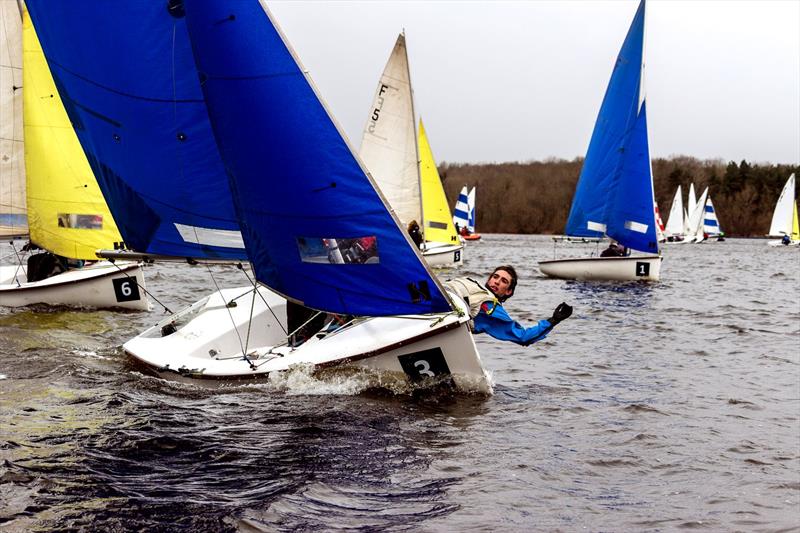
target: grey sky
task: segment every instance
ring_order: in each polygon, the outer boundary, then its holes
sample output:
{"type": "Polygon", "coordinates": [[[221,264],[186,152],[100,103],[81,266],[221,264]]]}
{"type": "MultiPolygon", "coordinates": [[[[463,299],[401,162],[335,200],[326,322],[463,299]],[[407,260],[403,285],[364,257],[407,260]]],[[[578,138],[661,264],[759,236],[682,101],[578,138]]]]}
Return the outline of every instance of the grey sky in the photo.
{"type": "MultiPolygon", "coordinates": [[[[405,28],[417,114],[422,115],[437,162],[521,161],[557,157],[569,159],[584,155],[613,64],[637,6],[638,1],[536,1],[509,2],[283,1],[267,3],[353,144],[358,147],[375,87],[398,33],[405,28]]],[[[651,0],[647,4],[645,70],[651,152],[653,158],[681,154],[698,157],[751,162],[800,163],[800,0],[651,0]]]]}

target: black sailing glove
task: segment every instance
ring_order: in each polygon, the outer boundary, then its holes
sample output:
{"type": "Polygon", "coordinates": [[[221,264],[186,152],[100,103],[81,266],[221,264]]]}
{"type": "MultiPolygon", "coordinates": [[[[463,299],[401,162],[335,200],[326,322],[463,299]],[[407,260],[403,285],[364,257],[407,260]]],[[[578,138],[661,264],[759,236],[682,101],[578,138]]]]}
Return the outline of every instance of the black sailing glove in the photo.
{"type": "Polygon", "coordinates": [[[563,302],[557,306],[554,311],[552,317],[548,319],[552,326],[556,325],[567,318],[571,316],[573,308],[564,302],[563,302]]]}

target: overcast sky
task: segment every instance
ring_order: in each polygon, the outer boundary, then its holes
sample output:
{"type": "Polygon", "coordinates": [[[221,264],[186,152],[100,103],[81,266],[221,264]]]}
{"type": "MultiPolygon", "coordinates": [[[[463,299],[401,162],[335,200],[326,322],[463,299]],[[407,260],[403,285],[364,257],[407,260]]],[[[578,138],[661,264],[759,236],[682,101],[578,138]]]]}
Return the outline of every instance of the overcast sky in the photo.
{"type": "MultiPolygon", "coordinates": [[[[553,157],[570,159],[584,155],[615,59],[637,7],[639,0],[541,0],[509,2],[487,1],[272,1],[269,7],[354,146],[358,147],[376,85],[398,33],[405,29],[417,114],[422,116],[437,161],[459,162],[526,161],[553,157]]],[[[800,0],[648,0],[646,13],[645,88],[647,93],[651,156],[660,158],[676,154],[749,162],[800,163],[800,0]]]]}

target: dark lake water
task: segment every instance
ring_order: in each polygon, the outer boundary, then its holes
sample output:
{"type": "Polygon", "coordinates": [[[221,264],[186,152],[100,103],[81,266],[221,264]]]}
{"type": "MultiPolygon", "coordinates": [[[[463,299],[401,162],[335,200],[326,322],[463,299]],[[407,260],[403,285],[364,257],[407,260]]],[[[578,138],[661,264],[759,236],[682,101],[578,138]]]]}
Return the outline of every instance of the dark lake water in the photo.
{"type": "MultiPolygon", "coordinates": [[[[411,398],[361,391],[362,384],[345,380],[320,381],[300,372],[275,382],[215,387],[167,381],[141,374],[124,358],[120,345],[165,315],[156,305],[151,313],[86,312],[61,309],[0,309],[0,531],[91,530],[292,531],[297,530],[354,531],[769,531],[800,530],[800,249],[770,248],[763,239],[665,247],[661,282],[621,284],[549,280],[539,276],[535,261],[552,257],[553,245],[547,237],[486,235],[483,242],[469,245],[464,273],[484,276],[497,263],[514,263],[522,277],[516,296],[505,307],[522,323],[548,317],[561,300],[574,305],[575,313],[543,341],[526,348],[480,336],[475,339],[496,386],[494,397],[427,395],[411,398]]],[[[148,288],[174,311],[220,286],[246,284],[238,271],[161,263],[146,270],[148,288]]]]}

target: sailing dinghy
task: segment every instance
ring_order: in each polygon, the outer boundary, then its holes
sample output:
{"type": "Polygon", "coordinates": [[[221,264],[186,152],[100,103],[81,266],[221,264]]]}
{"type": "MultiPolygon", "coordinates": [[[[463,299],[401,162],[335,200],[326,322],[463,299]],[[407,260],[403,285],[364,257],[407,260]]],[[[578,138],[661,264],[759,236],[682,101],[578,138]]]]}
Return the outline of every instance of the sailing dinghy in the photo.
{"type": "Polygon", "coordinates": [[[703,220],[703,229],[705,240],[714,237],[719,241],[724,241],[724,233],[721,228],[710,195],[706,198],[703,220]]]}
{"type": "Polygon", "coordinates": [[[679,242],[683,240],[684,236],[684,229],[685,225],[681,186],[678,185],[670,210],[664,232],[668,242],[679,242]]]}
{"type": "Polygon", "coordinates": [[[795,246],[800,245],[800,230],[798,222],[798,215],[797,202],[795,199],[795,175],[791,174],[782,190],[774,210],[768,236],[773,237],[777,236],[781,237],[786,236],[790,236],[787,243],[785,239],[768,241],[768,246],[795,246]]]}
{"type": "Polygon", "coordinates": [[[646,106],[642,84],[645,2],[641,1],[616,62],[595,126],[574,197],[566,229],[567,236],[582,238],[600,238],[608,236],[628,248],[646,253],[637,256],[572,258],[539,261],[539,269],[544,275],[565,279],[600,280],[659,280],[662,257],[659,253],[655,215],[653,186],[648,144],[646,106]]]}
{"type": "Polygon", "coordinates": [[[419,135],[416,129],[414,105],[405,36],[401,33],[398,37],[379,81],[363,133],[359,155],[385,198],[403,223],[418,222],[423,236],[422,251],[427,264],[436,267],[451,267],[463,264],[463,246],[451,222],[446,198],[421,121],[419,135]]]}
{"type": "MultiPolygon", "coordinates": [[[[407,385],[430,380],[452,383],[458,390],[491,393],[492,388],[472,338],[466,305],[443,290],[347,142],[265,7],[256,1],[225,4],[215,1],[196,1],[171,11],[146,3],[114,3],[114,12],[93,9],[91,4],[76,1],[67,7],[31,0],[37,27],[48,27],[52,39],[46,49],[68,61],[69,47],[88,46],[84,51],[103,52],[89,46],[93,39],[103,39],[88,32],[75,40],[67,29],[84,24],[119,34],[115,53],[124,50],[133,63],[122,67],[106,63],[89,75],[71,77],[68,84],[88,98],[96,84],[83,82],[114,71],[143,82],[137,92],[151,91],[145,80],[160,80],[159,72],[141,78],[135,73],[146,66],[148,55],[141,47],[149,40],[122,28],[122,23],[133,19],[151,21],[138,30],[177,53],[177,66],[187,68],[186,53],[192,54],[193,74],[174,84],[187,92],[178,100],[181,126],[193,131],[175,146],[188,148],[204,136],[203,119],[213,128],[214,146],[207,146],[208,162],[227,171],[230,181],[229,202],[236,204],[236,229],[260,285],[241,289],[222,289],[163,321],[122,346],[129,355],[162,375],[180,374],[195,378],[257,378],[301,366],[318,370],[330,367],[377,374],[379,385],[391,380],[407,385]],[[328,315],[330,326],[300,341],[288,328],[291,307],[299,304],[328,315]]],[[[84,130],[86,143],[101,142],[109,130],[90,113],[84,130]]],[[[122,159],[114,161],[111,146],[105,154],[114,165],[115,175],[134,185],[133,174],[122,159]]],[[[137,105],[158,106],[162,100],[155,94],[141,101],[117,101],[121,113],[137,105]]],[[[231,245],[228,232],[192,232],[209,241],[216,236],[231,245]]],[[[170,115],[139,109],[144,118],[170,115]]],[[[157,134],[169,129],[155,122],[150,128],[157,134]]],[[[136,146],[153,140],[135,137],[136,146]]],[[[73,57],[71,67],[79,69],[73,57]]]]}
{"type": "Polygon", "coordinates": [[[28,233],[32,246],[46,251],[41,253],[14,253],[15,263],[0,265],[0,305],[14,307],[40,303],[80,307],[149,310],[142,270],[138,263],[97,261],[96,250],[110,247],[122,240],[64,109],[27,12],[18,10],[19,4],[12,0],[2,0],[0,7],[1,25],[0,46],[3,59],[2,94],[3,117],[13,117],[1,127],[13,130],[14,137],[2,133],[3,171],[0,177],[0,232],[6,237],[28,233]],[[96,261],[85,266],[84,261],[96,261]]]}

